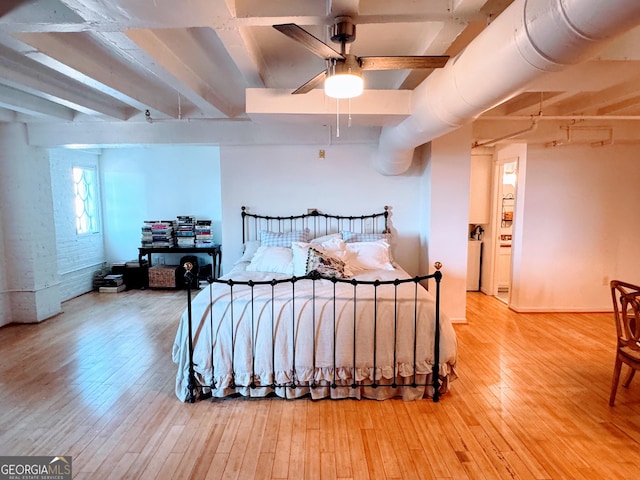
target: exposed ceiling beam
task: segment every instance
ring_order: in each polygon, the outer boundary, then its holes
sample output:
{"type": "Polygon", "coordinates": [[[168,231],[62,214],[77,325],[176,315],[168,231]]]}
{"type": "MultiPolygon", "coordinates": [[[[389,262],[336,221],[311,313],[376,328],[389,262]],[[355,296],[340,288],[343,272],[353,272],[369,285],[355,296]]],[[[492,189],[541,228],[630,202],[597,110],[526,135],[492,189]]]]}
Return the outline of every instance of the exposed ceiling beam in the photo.
{"type": "Polygon", "coordinates": [[[633,114],[640,114],[640,95],[633,95],[621,100],[610,104],[597,109],[596,112],[597,115],[621,115],[626,113],[633,114]]]}
{"type": "Polygon", "coordinates": [[[26,62],[15,53],[0,47],[0,80],[6,85],[14,88],[63,105],[83,113],[90,115],[100,114],[123,120],[127,119],[127,114],[97,95],[78,90],[78,86],[62,75],[52,70],[47,75],[43,75],[42,66],[36,66],[35,62],[26,62]]]}
{"type": "MultiPolygon", "coordinates": [[[[127,106],[142,112],[150,106],[144,100],[145,96],[149,95],[148,89],[141,84],[123,76],[112,74],[117,68],[113,65],[114,59],[108,59],[94,52],[88,52],[84,49],[74,48],[78,43],[77,36],[54,34],[19,34],[19,38],[34,48],[33,52],[26,55],[32,59],[73,79],[86,86],[111,97],[123,103],[123,109],[127,106]]],[[[90,42],[91,38],[86,38],[84,42],[85,48],[90,42]]]]}
{"type": "Polygon", "coordinates": [[[166,43],[161,40],[155,33],[149,30],[132,30],[126,33],[138,48],[144,50],[145,54],[138,50],[137,52],[131,51],[130,54],[135,57],[136,61],[175,90],[177,98],[178,93],[191,102],[207,116],[219,117],[223,116],[232,117],[240,113],[240,109],[236,108],[215,92],[206,81],[201,78],[191,66],[166,43]]]}
{"type": "MultiPolygon", "coordinates": [[[[171,118],[180,118],[179,93],[184,94],[180,90],[184,88],[177,85],[177,79],[164,69],[153,56],[146,51],[124,32],[114,32],[106,33],[102,32],[95,35],[102,41],[112,46],[124,56],[128,62],[131,62],[161,81],[167,83],[173,90],[174,95],[167,96],[167,90],[151,90],[151,83],[147,81],[141,84],[144,91],[129,92],[129,96],[134,96],[149,107],[171,118]]],[[[125,80],[132,82],[131,77],[125,80]]]]}
{"type": "Polygon", "coordinates": [[[68,121],[72,121],[75,116],[73,110],[63,106],[21,91],[8,87],[0,85],[0,106],[9,109],[32,116],[57,119],[68,121]]]}
{"type": "Polygon", "coordinates": [[[564,101],[555,104],[552,111],[547,111],[548,114],[596,114],[597,110],[611,103],[616,103],[623,100],[637,96],[640,78],[634,78],[634,79],[620,83],[599,91],[593,92],[585,92],[574,96],[564,101]]]}

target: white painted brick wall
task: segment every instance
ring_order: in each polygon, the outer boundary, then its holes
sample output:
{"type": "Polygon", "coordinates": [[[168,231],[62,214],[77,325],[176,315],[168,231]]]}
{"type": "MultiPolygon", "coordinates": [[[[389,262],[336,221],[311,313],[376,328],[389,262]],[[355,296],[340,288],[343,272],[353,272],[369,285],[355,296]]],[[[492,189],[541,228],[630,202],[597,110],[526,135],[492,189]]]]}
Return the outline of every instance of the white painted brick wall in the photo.
{"type": "Polygon", "coordinates": [[[77,166],[90,166],[95,167],[98,174],[99,153],[60,149],[50,150],[51,181],[53,193],[55,228],[60,283],[61,300],[63,301],[93,290],[92,282],[94,273],[102,267],[104,260],[104,246],[102,228],[97,234],[77,235],[75,229],[74,194],[72,175],[72,167],[77,166]]]}
{"type": "Polygon", "coordinates": [[[2,277],[3,297],[0,324],[15,322],[38,322],[58,313],[61,309],[60,301],[52,201],[52,195],[48,151],[28,145],[26,127],[22,124],[0,124],[0,193],[2,232],[3,249],[0,270],[2,277]]]}
{"type": "MultiPolygon", "coordinates": [[[[5,258],[4,237],[3,233],[4,217],[3,210],[6,202],[0,202],[0,326],[1,326],[8,322],[9,312],[9,304],[10,300],[7,291],[8,286],[7,281],[7,275],[5,272],[5,258]]],[[[7,160],[0,154],[0,173],[3,169],[3,162],[7,160]]],[[[2,188],[2,183],[3,175],[0,175],[0,188],[2,188]]]]}

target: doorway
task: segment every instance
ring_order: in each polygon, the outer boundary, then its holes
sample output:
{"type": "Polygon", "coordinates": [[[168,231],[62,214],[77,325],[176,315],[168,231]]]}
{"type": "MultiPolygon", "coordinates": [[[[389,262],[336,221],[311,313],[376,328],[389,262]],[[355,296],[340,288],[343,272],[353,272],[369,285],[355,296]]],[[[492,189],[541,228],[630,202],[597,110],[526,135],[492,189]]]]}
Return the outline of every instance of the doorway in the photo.
{"type": "Polygon", "coordinates": [[[515,205],[517,181],[518,157],[500,161],[497,165],[498,174],[496,211],[494,215],[495,222],[494,229],[496,236],[494,256],[494,288],[495,296],[509,305],[511,289],[511,270],[512,258],[511,251],[513,240],[513,225],[515,218],[515,205]]]}

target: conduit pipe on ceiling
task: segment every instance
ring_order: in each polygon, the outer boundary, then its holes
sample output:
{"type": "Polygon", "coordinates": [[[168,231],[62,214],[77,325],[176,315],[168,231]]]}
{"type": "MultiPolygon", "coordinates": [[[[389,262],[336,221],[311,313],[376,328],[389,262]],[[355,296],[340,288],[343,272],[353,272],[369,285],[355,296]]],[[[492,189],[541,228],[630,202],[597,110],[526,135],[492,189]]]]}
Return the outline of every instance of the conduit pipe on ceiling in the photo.
{"type": "Polygon", "coordinates": [[[583,60],[605,41],[618,35],[640,23],[640,0],[516,0],[455,58],[451,59],[445,67],[434,72],[414,90],[412,97],[412,115],[396,126],[383,128],[375,161],[379,172],[386,175],[398,175],[407,171],[412,162],[415,148],[456,129],[497,105],[517,95],[533,80],[547,72],[557,71],[583,60]]]}
{"type": "Polygon", "coordinates": [[[538,117],[534,117],[531,122],[530,126],[524,129],[514,132],[505,135],[488,141],[482,142],[476,142],[472,144],[472,148],[487,146],[495,146],[496,143],[506,140],[514,138],[525,133],[529,133],[535,131],[537,128],[537,123],[538,117]]]}

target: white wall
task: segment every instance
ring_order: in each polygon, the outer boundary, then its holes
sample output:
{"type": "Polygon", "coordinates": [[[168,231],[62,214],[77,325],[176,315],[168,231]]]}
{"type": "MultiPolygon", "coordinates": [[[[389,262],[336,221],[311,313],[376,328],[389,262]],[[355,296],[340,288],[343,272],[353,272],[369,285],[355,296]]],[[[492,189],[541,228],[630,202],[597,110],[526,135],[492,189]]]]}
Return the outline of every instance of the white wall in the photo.
{"type": "Polygon", "coordinates": [[[425,193],[428,199],[427,204],[430,211],[429,222],[425,228],[429,263],[442,262],[443,278],[441,284],[441,308],[454,322],[466,322],[466,289],[469,205],[471,146],[471,126],[465,126],[451,133],[432,141],[427,166],[428,181],[424,183],[425,193]]]}
{"type": "MultiPolygon", "coordinates": [[[[176,220],[178,215],[190,215],[200,219],[212,219],[214,242],[221,243],[221,204],[219,148],[214,146],[145,146],[124,148],[104,149],[101,160],[102,198],[105,239],[105,258],[108,263],[136,260],[141,242],[141,228],[145,220],[176,220]]],[[[163,258],[166,264],[178,264],[180,255],[153,255],[154,262],[163,258]]]]}
{"type": "Polygon", "coordinates": [[[292,215],[306,212],[308,208],[317,208],[326,213],[352,215],[381,212],[386,204],[391,207],[390,221],[394,236],[392,249],[395,260],[412,275],[419,274],[419,230],[420,178],[419,165],[406,176],[385,176],[377,173],[371,163],[377,146],[373,144],[362,145],[221,147],[221,168],[224,230],[223,235],[223,270],[227,271],[241,255],[241,207],[246,206],[254,213],[277,215],[292,215]],[[326,159],[318,159],[318,148],[325,149],[326,159]]]}
{"type": "Polygon", "coordinates": [[[556,148],[530,147],[527,154],[524,196],[517,199],[523,202],[516,212],[516,238],[520,245],[513,251],[518,267],[512,286],[511,308],[518,311],[611,311],[609,284],[610,279],[620,279],[640,284],[640,226],[638,210],[640,203],[640,146],[616,145],[597,148],[586,145],[575,145],[556,148]]]}
{"type": "Polygon", "coordinates": [[[55,222],[56,246],[58,265],[58,273],[60,280],[60,293],[62,301],[69,299],[92,290],[94,273],[102,267],[104,260],[104,244],[102,227],[98,233],[80,235],[76,234],[75,215],[75,200],[72,170],[74,166],[89,167],[94,167],[99,176],[99,151],[85,151],[65,149],[54,149],[49,151],[54,218],[55,222]]]}

